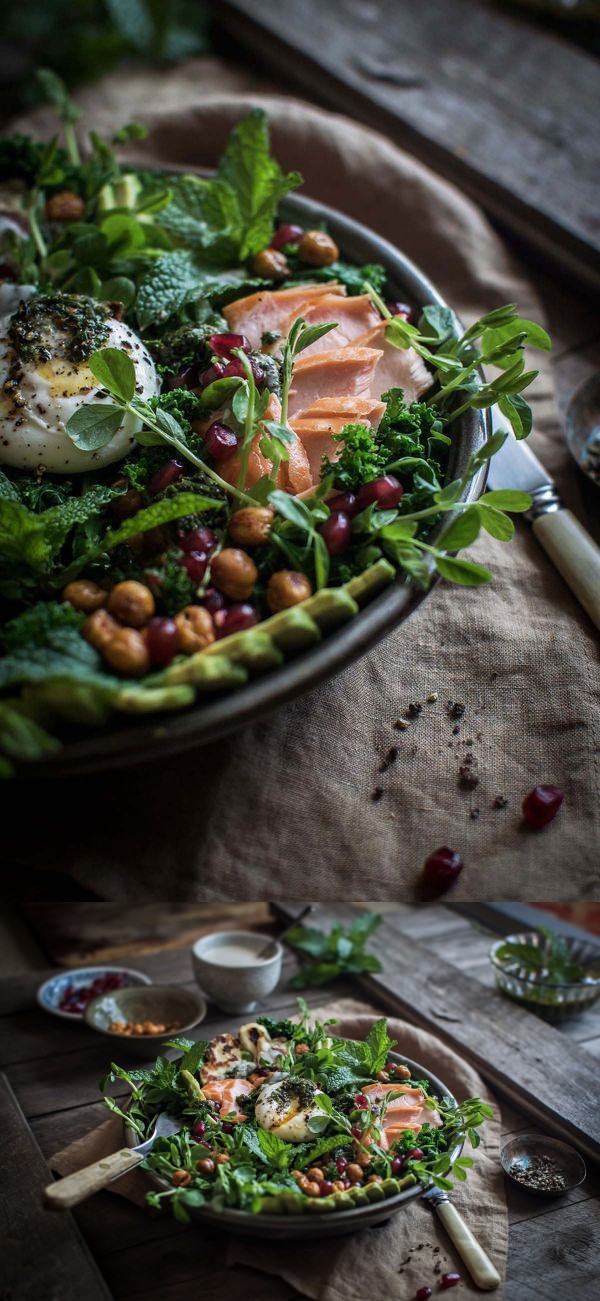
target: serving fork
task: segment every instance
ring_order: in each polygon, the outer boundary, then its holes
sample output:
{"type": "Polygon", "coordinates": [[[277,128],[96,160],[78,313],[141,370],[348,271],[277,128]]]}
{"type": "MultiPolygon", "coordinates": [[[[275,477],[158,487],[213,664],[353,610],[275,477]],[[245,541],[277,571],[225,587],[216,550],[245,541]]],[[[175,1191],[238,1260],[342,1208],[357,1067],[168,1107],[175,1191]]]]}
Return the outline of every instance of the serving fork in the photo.
{"type": "Polygon", "coordinates": [[[122,1148],[107,1157],[103,1157],[86,1167],[70,1174],[46,1187],[43,1194],[44,1203],[48,1208],[56,1210],[65,1210],[79,1203],[138,1166],[151,1150],[157,1138],[170,1136],[180,1131],[183,1121],[165,1112],[160,1112],[156,1118],[150,1136],[143,1142],[131,1148],[122,1148]]]}

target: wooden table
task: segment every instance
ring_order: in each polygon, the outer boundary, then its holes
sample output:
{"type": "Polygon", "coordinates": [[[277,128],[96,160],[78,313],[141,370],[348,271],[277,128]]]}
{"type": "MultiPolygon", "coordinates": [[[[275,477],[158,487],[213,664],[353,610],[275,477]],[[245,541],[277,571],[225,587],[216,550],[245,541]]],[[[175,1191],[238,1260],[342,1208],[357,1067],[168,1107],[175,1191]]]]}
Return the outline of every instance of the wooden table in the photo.
{"type": "MultiPolygon", "coordinates": [[[[512,1063],[506,1063],[518,1081],[520,1058],[523,1071],[547,1071],[558,1094],[567,1090],[574,1073],[588,1071],[600,1057],[600,1008],[552,1033],[544,1024],[494,994],[487,956],[492,936],[447,906],[405,907],[387,913],[372,947],[393,958],[386,981],[391,988],[395,962],[401,960],[416,968],[423,952],[430,954],[429,1011],[437,1017],[436,1033],[445,1038],[468,1033],[459,1009],[465,996],[494,1023],[514,1013],[515,1041],[512,1063]],[[436,979],[450,971],[444,990],[436,989],[436,979]],[[561,1060],[562,1070],[551,1059],[548,1043],[561,1060]]],[[[42,975],[36,973],[0,981],[0,1067],[6,1074],[43,1154],[47,1157],[98,1125],[108,1115],[98,1100],[98,1082],[107,1067],[107,1044],[85,1028],[66,1025],[37,1008],[34,995],[42,975]]],[[[226,1295],[226,1280],[221,1276],[225,1235],[183,1229],[170,1219],[147,1219],[138,1207],[105,1191],[75,1211],[77,1225],[114,1298],[144,1297],[144,1301],[179,1301],[183,1287],[187,1295],[206,1295],[226,1295]]],[[[588,1301],[597,1295],[600,1174],[591,1167],[584,1185],[558,1201],[540,1201],[512,1187],[507,1190],[510,1222],[510,1237],[506,1301],[545,1301],[552,1296],[588,1301]]],[[[173,948],[163,953],[136,957],[135,965],[157,980],[193,986],[188,952],[173,948]]],[[[376,986],[370,976],[363,985],[341,980],[312,996],[313,1006],[343,996],[361,996],[377,1007],[384,1007],[384,984],[376,986]]],[[[33,1196],[29,1200],[20,1228],[24,1257],[47,1219],[33,1196]]],[[[288,955],[280,987],[263,1009],[289,1016],[295,1008],[295,998],[285,985],[296,964],[288,955]]],[[[502,1114],[505,1136],[536,1128],[522,1107],[503,1101],[502,1114]]],[[[202,1037],[239,1026],[239,1018],[228,1018],[212,1009],[201,1029],[202,1037]]],[[[3,1201],[21,1202],[21,1189],[10,1191],[7,1178],[18,1178],[14,1168],[7,1168],[0,1182],[0,1225],[3,1201]]],[[[326,923],[329,914],[351,915],[350,906],[336,905],[318,909],[314,921],[326,923]]],[[[37,1301],[42,1294],[23,1290],[12,1280],[11,1301],[37,1301]]],[[[29,1172],[21,1171],[20,1188],[32,1187],[29,1172]]],[[[64,1294],[65,1301],[77,1298],[77,1288],[64,1294]]],[[[43,1277],[43,1262],[37,1261],[38,1279],[43,1277]]],[[[45,1178],[37,1168],[38,1191],[45,1178]]],[[[82,1287],[78,1297],[92,1298],[82,1287]]]]}

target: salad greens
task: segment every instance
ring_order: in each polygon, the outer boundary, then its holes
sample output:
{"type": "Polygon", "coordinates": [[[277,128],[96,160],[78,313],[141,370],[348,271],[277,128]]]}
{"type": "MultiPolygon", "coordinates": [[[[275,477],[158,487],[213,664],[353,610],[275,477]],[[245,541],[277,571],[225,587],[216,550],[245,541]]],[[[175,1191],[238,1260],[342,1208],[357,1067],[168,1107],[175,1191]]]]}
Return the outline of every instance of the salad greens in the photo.
{"type": "Polygon", "coordinates": [[[302,925],[297,925],[286,932],[285,941],[302,956],[303,966],[289,982],[290,987],[299,989],[319,986],[344,973],[378,972],[383,969],[380,961],[375,955],[366,953],[365,948],[367,941],[381,923],[381,915],[364,911],[346,930],[341,923],[335,924],[328,934],[320,930],[302,925]]]}
{"type": "Polygon", "coordinates": [[[374,1023],[364,1043],[332,1036],[333,1019],[310,1027],[310,1009],[300,1000],[301,1019],[277,1021],[265,1015],[239,1031],[239,1036],[221,1035],[209,1043],[177,1037],[168,1044],[184,1054],[174,1061],[160,1056],[153,1067],[128,1071],[113,1063],[100,1088],[123,1082],[132,1092],[126,1111],[114,1097],[105,1096],[105,1106],[121,1117],[140,1143],[151,1131],[154,1118],[163,1109],[182,1120],[181,1130],[171,1137],[157,1139],[142,1165],[160,1178],[163,1188],[147,1194],[148,1203],[155,1208],[169,1202],[177,1219],[188,1224],[191,1213],[205,1206],[217,1211],[235,1208],[254,1214],[332,1213],[383,1200],[419,1183],[451,1189],[452,1177],[463,1182],[474,1160],[461,1152],[466,1140],[475,1150],[480,1142],[478,1129],[494,1113],[477,1097],[458,1104],[449,1096],[435,1097],[426,1080],[412,1079],[410,1070],[394,1053],[385,1018],[374,1023]],[[304,1124],[294,1139],[278,1134],[291,1098],[305,1109],[304,1124]],[[227,1042],[228,1066],[215,1067],[215,1052],[227,1042]],[[393,1104],[409,1092],[410,1108],[393,1104]]]}
{"type": "Polygon", "coordinates": [[[118,160],[120,147],[145,129],[130,123],[108,140],[91,131],[84,143],[79,112],[56,73],[40,71],[40,87],[55,109],[60,131],[45,144],[20,136],[0,138],[0,177],[13,208],[1,238],[4,368],[1,380],[11,423],[0,449],[0,689],[6,693],[0,737],[5,775],[16,762],[51,753],[79,727],[101,726],[114,713],[186,707],[203,691],[239,686],[260,663],[271,665],[351,614],[395,574],[425,591],[436,574],[464,587],[490,582],[489,569],[455,553],[472,544],[482,530],[503,542],[515,532],[511,514],[527,511],[531,499],[521,492],[488,492],[469,504],[464,493],[506,436],[492,432],[460,477],[449,482],[448,466],[463,414],[497,406],[521,438],[531,429],[531,413],[523,394],[537,372],[527,369],[524,348],[551,346],[545,330],[520,316],[515,305],[496,308],[463,331],[449,307],[425,306],[417,323],[387,305],[385,268],[349,264],[331,240],[326,265],[313,265],[298,228],[278,225],[279,204],[302,181],[298,172],[284,172],[271,154],[266,116],[255,109],[235,126],[214,177],[128,169],[118,160]],[[255,347],[224,316],[235,299],[256,304],[303,286],[332,288],[328,302],[361,295],[385,326],[385,343],[425,364],[431,383],[417,401],[396,384],[381,395],[384,408],[376,428],[356,416],[335,427],[317,474],[289,415],[299,355],[328,336],[337,321],[307,321],[300,310],[281,331],[264,328],[255,347]],[[91,397],[52,414],[64,444],[53,470],[2,449],[27,441],[27,420],[37,426],[49,400],[44,368],[56,364],[51,345],[58,330],[68,363],[83,367],[81,392],[91,397]],[[132,625],[105,610],[124,583],[144,588],[152,618],[132,625]],[[244,538],[244,512],[262,521],[263,531],[245,545],[235,540],[237,520],[244,538]],[[217,580],[222,562],[245,567],[249,584],[217,580]],[[391,475],[393,505],[365,491],[391,475]],[[293,486],[300,449],[310,487],[293,486]],[[274,239],[282,268],[265,278],[274,239]],[[85,472],[68,471],[74,457],[87,459],[85,472]],[[110,450],[131,429],[120,457],[110,450]],[[140,354],[153,382],[140,380],[140,354]],[[31,380],[33,397],[23,396],[25,380],[31,380]]]}
{"type": "Polygon", "coordinates": [[[540,979],[544,985],[553,986],[581,982],[588,973],[586,968],[573,961],[568,943],[565,939],[551,929],[540,926],[538,930],[545,940],[544,944],[539,946],[523,941],[515,941],[507,940],[496,949],[496,958],[505,964],[520,968],[540,979]]]}

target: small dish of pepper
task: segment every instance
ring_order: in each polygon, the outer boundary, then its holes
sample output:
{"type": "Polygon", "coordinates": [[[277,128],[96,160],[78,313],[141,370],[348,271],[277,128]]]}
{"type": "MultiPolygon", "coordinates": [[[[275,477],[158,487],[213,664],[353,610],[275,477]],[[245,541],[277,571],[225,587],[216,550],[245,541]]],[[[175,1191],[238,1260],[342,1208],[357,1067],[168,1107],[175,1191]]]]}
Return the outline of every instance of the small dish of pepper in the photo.
{"type": "Polygon", "coordinates": [[[560,1140],[541,1135],[525,1134],[510,1140],[501,1151],[501,1162],[504,1172],[513,1183],[523,1190],[537,1196],[550,1197],[564,1196],[567,1192],[581,1184],[586,1177],[586,1168],[584,1160],[575,1149],[560,1140]]]}

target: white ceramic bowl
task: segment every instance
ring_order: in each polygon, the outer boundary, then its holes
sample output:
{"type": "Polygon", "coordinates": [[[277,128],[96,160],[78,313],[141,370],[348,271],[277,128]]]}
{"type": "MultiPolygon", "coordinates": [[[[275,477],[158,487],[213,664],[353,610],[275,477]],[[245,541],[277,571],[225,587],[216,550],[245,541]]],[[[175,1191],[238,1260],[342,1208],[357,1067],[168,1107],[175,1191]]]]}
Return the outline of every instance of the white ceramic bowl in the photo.
{"type": "Polygon", "coordinates": [[[192,960],[195,977],[200,987],[223,1011],[231,1013],[248,1013],[255,1008],[259,1000],[265,997],[275,989],[280,979],[283,954],[283,948],[277,941],[255,932],[228,932],[213,932],[200,938],[192,947],[192,960]],[[274,949],[273,955],[257,962],[250,959],[247,964],[231,966],[218,961],[218,951],[231,944],[247,946],[250,953],[257,953],[269,943],[274,949]]]}
{"type": "Polygon", "coordinates": [[[55,974],[45,981],[37,990],[37,1002],[46,1011],[72,1023],[83,1022],[83,1012],[67,1012],[60,1009],[59,1005],[69,986],[79,989],[91,986],[94,980],[101,976],[109,974],[120,974],[124,979],[121,988],[152,984],[150,977],[136,970],[121,966],[100,965],[67,970],[55,974]]]}

